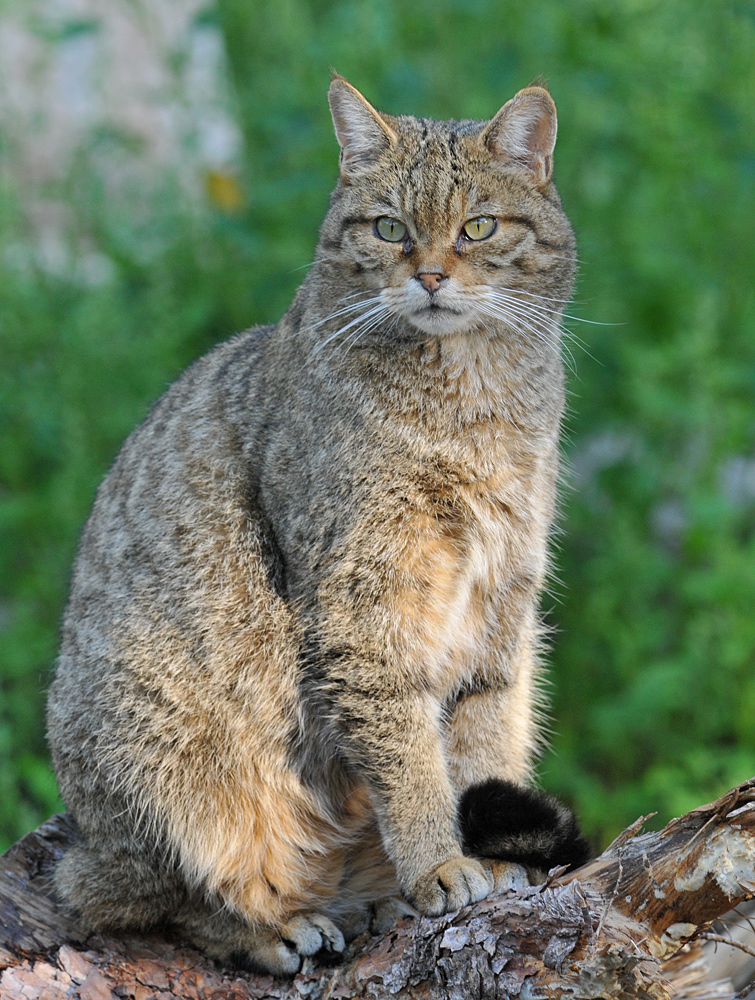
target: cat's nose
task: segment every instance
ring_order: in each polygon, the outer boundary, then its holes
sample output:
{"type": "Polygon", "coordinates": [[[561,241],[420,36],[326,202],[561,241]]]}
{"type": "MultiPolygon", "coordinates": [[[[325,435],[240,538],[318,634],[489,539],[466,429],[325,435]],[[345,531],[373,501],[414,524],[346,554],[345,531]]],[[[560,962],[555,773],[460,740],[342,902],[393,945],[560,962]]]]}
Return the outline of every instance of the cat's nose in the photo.
{"type": "Polygon", "coordinates": [[[417,279],[421,282],[426,291],[432,294],[438,290],[442,281],[447,279],[445,274],[438,272],[426,272],[417,274],[417,279]]]}

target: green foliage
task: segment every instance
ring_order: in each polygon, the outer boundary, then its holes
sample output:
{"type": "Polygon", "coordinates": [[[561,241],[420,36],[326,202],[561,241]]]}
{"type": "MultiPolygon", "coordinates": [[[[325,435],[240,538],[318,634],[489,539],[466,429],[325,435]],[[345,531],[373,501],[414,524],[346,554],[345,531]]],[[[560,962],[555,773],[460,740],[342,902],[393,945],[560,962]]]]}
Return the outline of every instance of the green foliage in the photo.
{"type": "Polygon", "coordinates": [[[95,285],[52,277],[23,262],[24,234],[6,190],[0,218],[0,539],[0,841],[16,838],[57,806],[42,735],[43,700],[76,539],[99,480],[122,440],[172,376],[215,341],[253,322],[275,320],[286,306],[310,258],[336,171],[337,152],[324,99],[331,65],[385,110],[437,117],[488,117],[519,88],[541,73],[548,80],[561,115],[555,178],[578,235],[582,264],[574,314],[607,326],[570,321],[575,368],[565,450],[570,463],[553,595],[554,752],[543,761],[544,784],[571,797],[595,839],[604,840],[642,813],[658,810],[660,822],[755,774],[755,308],[752,230],[755,217],[755,8],[750,4],[694,0],[585,0],[503,4],[488,0],[416,0],[411,4],[339,0],[219,1],[215,16],[224,31],[247,145],[246,208],[233,216],[209,205],[199,214],[165,191],[144,225],[92,192],[86,163],[68,193],[84,230],[108,263],[111,276],[95,285]]]}

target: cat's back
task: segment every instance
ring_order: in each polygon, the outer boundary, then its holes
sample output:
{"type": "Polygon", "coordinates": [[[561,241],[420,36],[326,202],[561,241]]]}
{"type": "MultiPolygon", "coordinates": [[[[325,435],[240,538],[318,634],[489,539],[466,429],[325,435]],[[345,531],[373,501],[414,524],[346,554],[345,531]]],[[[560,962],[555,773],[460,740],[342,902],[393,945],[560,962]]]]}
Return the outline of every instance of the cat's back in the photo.
{"type": "MultiPolygon", "coordinates": [[[[260,390],[261,370],[273,327],[255,327],[220,344],[185,370],[152,406],[147,416],[127,438],[99,489],[82,538],[79,560],[103,529],[112,543],[118,540],[118,526],[132,535],[144,535],[156,521],[158,534],[169,521],[174,521],[177,529],[191,517],[195,504],[214,508],[215,496],[207,503],[215,490],[220,494],[238,478],[240,455],[245,446],[244,436],[253,439],[264,416],[264,390],[260,390]]],[[[202,522],[191,521],[194,532],[202,529],[202,522]]]]}
{"type": "MultiPolygon", "coordinates": [[[[118,646],[134,648],[134,639],[157,643],[156,621],[164,619],[185,636],[198,627],[195,623],[202,604],[211,609],[212,582],[224,561],[226,577],[243,572],[236,563],[254,558],[248,549],[252,532],[250,522],[254,486],[245,459],[265,418],[263,358],[275,327],[257,327],[235,336],[195,362],[168,388],[123,445],[98,491],[79,544],[62,631],[62,643],[54,691],[89,674],[98,685],[100,663],[121,664],[118,646]]],[[[163,670],[166,653],[143,660],[163,670]]],[[[258,561],[264,558],[258,546],[258,561]]]]}

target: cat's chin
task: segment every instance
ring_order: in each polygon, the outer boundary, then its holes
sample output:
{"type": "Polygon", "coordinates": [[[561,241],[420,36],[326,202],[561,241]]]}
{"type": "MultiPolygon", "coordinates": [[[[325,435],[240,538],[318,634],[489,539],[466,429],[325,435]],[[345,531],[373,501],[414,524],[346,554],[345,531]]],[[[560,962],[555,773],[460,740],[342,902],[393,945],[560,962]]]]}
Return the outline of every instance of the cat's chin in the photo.
{"type": "Polygon", "coordinates": [[[406,318],[414,327],[424,333],[436,336],[441,336],[462,333],[472,329],[476,324],[475,315],[470,311],[463,311],[446,308],[427,308],[409,314],[406,318]]]}

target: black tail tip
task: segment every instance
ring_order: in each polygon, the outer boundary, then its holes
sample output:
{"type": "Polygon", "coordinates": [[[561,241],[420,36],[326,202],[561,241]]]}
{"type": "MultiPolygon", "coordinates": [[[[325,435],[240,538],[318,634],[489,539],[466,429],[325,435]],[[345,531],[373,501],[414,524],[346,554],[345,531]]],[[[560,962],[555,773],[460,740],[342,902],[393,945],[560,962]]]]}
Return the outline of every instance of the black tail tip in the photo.
{"type": "Polygon", "coordinates": [[[592,855],[590,844],[581,833],[575,814],[556,798],[538,790],[521,786],[508,781],[494,779],[467,789],[462,795],[459,806],[459,818],[465,854],[516,862],[525,866],[546,871],[556,866],[581,867],[592,855]]]}

